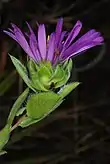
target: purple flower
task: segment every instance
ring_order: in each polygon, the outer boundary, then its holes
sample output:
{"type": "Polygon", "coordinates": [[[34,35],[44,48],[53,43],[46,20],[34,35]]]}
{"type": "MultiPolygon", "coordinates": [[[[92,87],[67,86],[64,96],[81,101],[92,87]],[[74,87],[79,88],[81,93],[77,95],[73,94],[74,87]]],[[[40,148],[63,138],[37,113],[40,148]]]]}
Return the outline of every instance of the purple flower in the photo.
{"type": "Polygon", "coordinates": [[[12,29],[9,29],[9,31],[3,31],[19,43],[20,45],[28,55],[31,58],[38,63],[38,62],[45,61],[49,61],[53,64],[60,63],[72,57],[73,57],[82,52],[97,45],[101,45],[102,44],[104,39],[103,38],[100,33],[101,32],[97,32],[93,29],[89,31],[77,40],[75,42],[74,39],[76,38],[80,31],[82,27],[82,23],[79,21],[77,21],[71,32],[68,33],[67,31],[62,31],[63,25],[63,20],[61,17],[58,21],[55,32],[51,33],[51,34],[49,37],[49,39],[46,39],[46,35],[45,28],[44,24],[40,25],[39,24],[37,38],[35,34],[28,23],[27,24],[30,32],[27,39],[26,38],[26,37],[22,32],[16,25],[12,24],[11,23],[12,29]]]}

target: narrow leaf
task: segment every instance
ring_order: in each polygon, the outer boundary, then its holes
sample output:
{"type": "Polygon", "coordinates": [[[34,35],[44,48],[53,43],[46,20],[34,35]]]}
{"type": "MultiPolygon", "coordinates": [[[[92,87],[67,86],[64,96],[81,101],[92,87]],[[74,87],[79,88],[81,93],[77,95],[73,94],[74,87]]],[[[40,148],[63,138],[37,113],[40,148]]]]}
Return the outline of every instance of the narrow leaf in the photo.
{"type": "Polygon", "coordinates": [[[29,88],[27,88],[18,98],[15,102],[10,112],[8,119],[8,121],[7,121],[9,125],[11,125],[14,119],[14,117],[15,117],[17,112],[27,97],[27,96],[29,92],[29,88]]]}
{"type": "Polygon", "coordinates": [[[71,72],[73,63],[72,64],[72,59],[69,59],[68,63],[65,68],[65,70],[69,70],[67,71],[71,72]]]}
{"type": "Polygon", "coordinates": [[[66,96],[74,89],[81,83],[77,82],[74,82],[69,84],[68,84],[61,88],[61,89],[58,93],[62,100],[65,96],[66,96]]]}
{"type": "Polygon", "coordinates": [[[63,79],[64,75],[64,70],[62,68],[62,66],[61,68],[58,64],[53,75],[50,80],[51,81],[55,83],[61,81],[63,79]]]}
{"type": "Polygon", "coordinates": [[[27,85],[27,86],[33,90],[34,91],[36,90],[33,88],[31,80],[28,78],[28,73],[25,66],[17,59],[13,56],[10,55],[10,57],[16,69],[20,75],[21,77],[27,85]]]}
{"type": "Polygon", "coordinates": [[[23,114],[23,112],[27,109],[24,107],[20,109],[19,109],[17,113],[16,112],[16,116],[19,116],[23,114]]]}
{"type": "Polygon", "coordinates": [[[28,127],[28,126],[33,124],[39,122],[39,119],[35,120],[37,119],[33,119],[29,117],[28,117],[24,120],[23,120],[19,126],[21,126],[23,128],[28,127]]]}
{"type": "Polygon", "coordinates": [[[7,124],[0,132],[0,153],[1,151],[8,141],[9,140],[10,132],[10,126],[7,124]]]}

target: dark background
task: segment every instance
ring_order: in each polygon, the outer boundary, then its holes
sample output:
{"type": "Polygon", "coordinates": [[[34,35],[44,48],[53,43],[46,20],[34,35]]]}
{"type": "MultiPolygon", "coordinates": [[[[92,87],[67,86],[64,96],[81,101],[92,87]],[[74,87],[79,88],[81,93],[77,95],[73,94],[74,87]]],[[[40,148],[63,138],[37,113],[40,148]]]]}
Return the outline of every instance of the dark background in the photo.
{"type": "Polygon", "coordinates": [[[72,74],[71,81],[76,80],[82,82],[80,86],[68,96],[63,104],[53,113],[47,118],[40,123],[24,129],[19,128],[13,132],[10,140],[5,149],[8,151],[8,154],[0,157],[1,163],[6,164],[84,164],[104,164],[110,164],[110,77],[110,11],[110,0],[71,0],[67,1],[59,0],[41,0],[0,0],[0,17],[1,23],[0,30],[0,129],[4,126],[11,107],[18,95],[23,91],[24,85],[22,81],[16,73],[8,55],[8,52],[23,61],[25,57],[23,50],[11,39],[4,34],[1,30],[6,29],[10,26],[10,22],[13,22],[23,29],[28,30],[24,21],[28,21],[35,30],[36,28],[36,21],[46,24],[47,31],[49,34],[55,29],[55,25],[59,17],[64,17],[64,28],[70,30],[77,20],[81,20],[83,24],[83,28],[81,34],[93,28],[101,32],[105,40],[105,44],[100,47],[96,47],[73,59],[74,66],[72,74]]]}

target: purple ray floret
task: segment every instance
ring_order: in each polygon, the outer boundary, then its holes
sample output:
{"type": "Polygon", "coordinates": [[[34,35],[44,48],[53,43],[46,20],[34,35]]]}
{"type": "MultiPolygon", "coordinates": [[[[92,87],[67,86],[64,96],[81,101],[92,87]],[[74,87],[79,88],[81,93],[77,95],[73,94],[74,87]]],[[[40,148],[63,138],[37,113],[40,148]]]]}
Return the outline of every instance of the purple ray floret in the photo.
{"type": "Polygon", "coordinates": [[[74,41],[74,40],[78,35],[81,30],[82,26],[82,23],[79,21],[77,21],[75,25],[71,31],[70,32],[64,31],[62,31],[63,25],[63,20],[64,19],[60,18],[57,23],[55,32],[52,33],[48,39],[46,39],[46,35],[45,26],[44,24],[39,25],[38,30],[38,32],[37,37],[35,34],[29,24],[27,23],[28,28],[30,33],[29,32],[28,39],[23,33],[16,25],[12,24],[11,23],[12,28],[7,31],[4,30],[5,33],[11,37],[17,42],[19,43],[19,44],[24,50],[30,58],[31,58],[38,63],[42,61],[49,61],[53,64],[55,64],[60,63],[81,53],[88,49],[89,49],[95,46],[100,45],[102,44],[104,39],[103,38],[100,33],[101,32],[98,32],[93,29],[89,31],[78,39],[79,40],[74,41]]]}

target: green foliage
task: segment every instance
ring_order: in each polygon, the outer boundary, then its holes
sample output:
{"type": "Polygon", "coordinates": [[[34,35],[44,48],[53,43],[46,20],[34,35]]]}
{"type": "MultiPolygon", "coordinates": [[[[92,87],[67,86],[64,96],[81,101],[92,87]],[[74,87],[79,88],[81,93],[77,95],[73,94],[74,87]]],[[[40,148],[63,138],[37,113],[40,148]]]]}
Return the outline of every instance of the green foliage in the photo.
{"type": "Polygon", "coordinates": [[[6,154],[6,152],[2,150],[8,141],[10,136],[10,125],[7,124],[0,132],[0,153],[2,156],[5,152],[6,154]]]}
{"type": "Polygon", "coordinates": [[[59,95],[56,94],[56,93],[49,91],[51,92],[45,92],[33,95],[34,96],[30,96],[32,97],[28,100],[26,109],[27,111],[27,115],[32,118],[34,119],[38,119],[45,115],[45,113],[48,113],[56,104],[60,98],[59,95]]]}
{"type": "Polygon", "coordinates": [[[62,80],[64,76],[64,69],[63,71],[62,67],[59,66],[61,65],[57,65],[52,76],[50,81],[56,83],[62,80]]]}
{"type": "Polygon", "coordinates": [[[16,115],[16,114],[25,100],[26,99],[29,92],[29,88],[27,88],[18,98],[15,102],[12,108],[8,117],[7,123],[10,125],[12,124],[14,119],[16,115]]]}
{"type": "Polygon", "coordinates": [[[41,115],[43,116],[37,119],[34,119],[29,117],[25,117],[27,118],[25,119],[21,122],[19,126],[22,126],[20,127],[24,128],[33,124],[37,123],[46,117],[52,112],[59,106],[60,106],[63,101],[64,100],[59,100],[51,110],[50,110],[46,113],[43,114],[45,115],[41,115]]]}
{"type": "Polygon", "coordinates": [[[53,92],[45,92],[32,95],[30,99],[28,100],[26,108],[27,112],[27,116],[28,115],[20,124],[21,128],[22,126],[23,128],[38,122],[45,118],[46,117],[58,107],[63,101],[66,96],[81,83],[77,82],[74,82],[69,84],[68,84],[61,88],[59,92],[57,94],[53,92]]]}
{"type": "Polygon", "coordinates": [[[27,86],[33,90],[34,91],[35,91],[34,86],[33,88],[32,83],[28,76],[28,73],[26,68],[19,60],[14,57],[10,55],[10,57],[16,69],[17,70],[21,77],[27,85],[27,86]]]}
{"type": "Polygon", "coordinates": [[[19,116],[23,114],[23,112],[27,109],[24,107],[22,108],[20,108],[16,114],[16,116],[19,116]]]}
{"type": "Polygon", "coordinates": [[[61,88],[59,92],[58,91],[59,96],[63,99],[65,97],[73,90],[81,83],[77,82],[74,82],[69,84],[68,84],[61,88]]]}
{"type": "Polygon", "coordinates": [[[12,56],[10,56],[13,63],[21,77],[27,85],[30,88],[34,91],[36,92],[41,91],[48,91],[52,88],[51,87],[55,89],[56,88],[58,88],[66,84],[70,77],[70,73],[72,68],[72,61],[71,59],[66,61],[65,63],[61,64],[57,64],[56,66],[52,66],[50,62],[42,62],[38,64],[33,61],[30,59],[27,63],[27,69],[19,60],[12,56]],[[28,67],[28,72],[27,70],[28,67]]]}
{"type": "Polygon", "coordinates": [[[41,64],[38,68],[37,70],[35,64],[33,68],[32,65],[33,67],[32,63],[30,68],[29,66],[29,71],[30,75],[29,73],[31,79],[34,86],[37,90],[48,91],[49,87],[49,83],[48,82],[51,75],[51,74],[48,68],[43,64],[41,64]]]}
{"type": "Polygon", "coordinates": [[[41,119],[42,118],[38,119],[34,119],[30,117],[26,117],[20,124],[19,126],[21,126],[23,128],[27,127],[31,125],[40,121],[41,119]]]}

